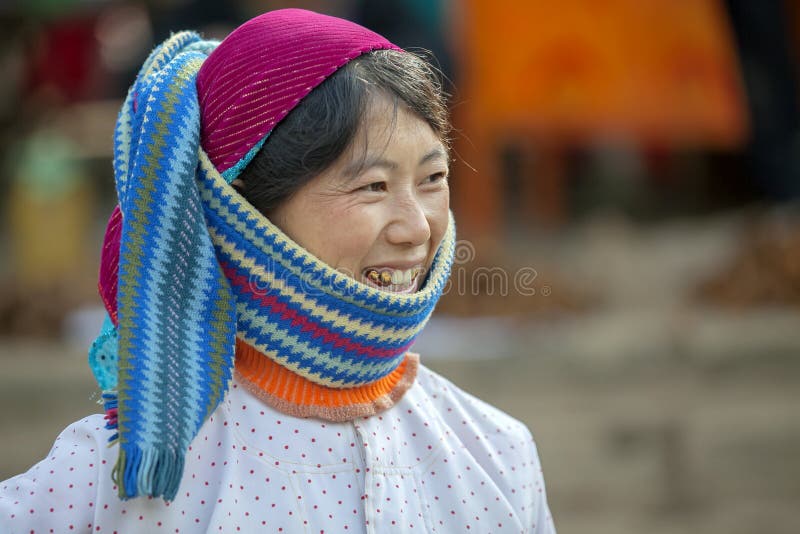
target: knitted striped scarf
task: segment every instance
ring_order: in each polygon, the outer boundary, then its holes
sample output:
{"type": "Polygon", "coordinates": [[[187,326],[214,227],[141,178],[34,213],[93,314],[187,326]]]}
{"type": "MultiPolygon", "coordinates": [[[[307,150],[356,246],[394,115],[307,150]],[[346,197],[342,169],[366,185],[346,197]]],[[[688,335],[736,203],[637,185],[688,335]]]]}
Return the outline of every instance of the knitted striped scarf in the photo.
{"type": "MultiPolygon", "coordinates": [[[[251,363],[242,377],[255,388],[264,377],[252,371],[265,362],[329,392],[352,391],[355,399],[375,384],[386,398],[373,400],[385,408],[413,382],[414,360],[407,351],[428,319],[447,281],[454,249],[453,219],[421,289],[415,294],[392,294],[367,286],[336,271],[301,248],[236,193],[229,183],[236,174],[219,171],[240,168],[270,131],[262,132],[260,139],[235,149],[243,156],[220,166],[201,146],[201,116],[196,82],[198,70],[217,43],[204,41],[192,32],[181,32],[158,47],[145,62],[121,110],[115,132],[114,168],[119,205],[110,220],[103,249],[99,288],[110,317],[90,351],[90,364],[104,392],[109,427],[117,430],[110,440],[119,444],[119,457],[112,473],[121,499],[145,495],[173,500],[179,488],[187,447],[222,399],[231,380],[235,355],[251,363]]],[[[325,398],[299,399],[285,395],[280,401],[307,406],[290,414],[324,416],[325,398]]],[[[330,410],[334,420],[361,412],[330,410]]],[[[364,50],[391,46],[371,38],[364,50]]],[[[313,30],[346,22],[327,23],[317,20],[313,30]]]]}

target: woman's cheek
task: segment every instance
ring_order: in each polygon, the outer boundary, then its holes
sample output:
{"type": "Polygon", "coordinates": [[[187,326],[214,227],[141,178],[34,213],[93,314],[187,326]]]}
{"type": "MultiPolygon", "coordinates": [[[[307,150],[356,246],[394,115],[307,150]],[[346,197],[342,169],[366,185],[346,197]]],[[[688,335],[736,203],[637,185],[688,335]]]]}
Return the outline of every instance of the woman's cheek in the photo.
{"type": "Polygon", "coordinates": [[[381,230],[381,218],[363,207],[353,207],[339,217],[331,220],[329,228],[335,228],[334,232],[328,233],[324,239],[332,255],[337,257],[337,263],[335,267],[352,271],[356,275],[359,268],[364,259],[368,257],[370,252],[375,245],[381,230]]]}
{"type": "Polygon", "coordinates": [[[427,211],[430,213],[429,218],[432,228],[432,233],[434,232],[433,227],[434,225],[438,228],[443,236],[449,221],[449,202],[450,198],[449,194],[449,190],[445,187],[443,191],[439,192],[431,199],[429,208],[427,211]]]}

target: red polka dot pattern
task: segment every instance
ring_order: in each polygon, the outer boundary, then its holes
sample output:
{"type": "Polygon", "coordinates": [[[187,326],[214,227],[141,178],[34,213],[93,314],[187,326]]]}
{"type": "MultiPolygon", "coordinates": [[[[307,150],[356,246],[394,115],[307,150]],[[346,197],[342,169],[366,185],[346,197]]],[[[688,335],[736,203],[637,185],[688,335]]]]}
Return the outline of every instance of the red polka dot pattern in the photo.
{"type": "Polygon", "coordinates": [[[397,405],[377,416],[341,423],[290,417],[271,409],[234,382],[226,398],[203,427],[189,449],[180,493],[170,504],[160,499],[119,500],[109,474],[118,452],[106,446],[107,432],[101,415],[92,416],[70,426],[58,437],[49,456],[24,474],[0,483],[0,532],[154,532],[247,532],[458,532],[554,532],[536,447],[527,429],[521,423],[464,392],[421,365],[417,381],[397,405]]]}

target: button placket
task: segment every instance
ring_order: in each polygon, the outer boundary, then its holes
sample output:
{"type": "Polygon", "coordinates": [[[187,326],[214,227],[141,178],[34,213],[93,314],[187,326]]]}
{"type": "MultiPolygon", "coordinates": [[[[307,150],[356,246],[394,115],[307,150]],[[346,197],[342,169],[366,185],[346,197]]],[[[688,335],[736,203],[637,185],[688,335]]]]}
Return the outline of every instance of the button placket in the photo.
{"type": "Polygon", "coordinates": [[[387,423],[378,418],[371,418],[367,420],[360,420],[354,424],[364,465],[364,475],[365,491],[363,498],[366,531],[370,533],[381,532],[431,532],[430,523],[423,505],[418,469],[430,461],[430,457],[425,459],[422,464],[417,464],[398,466],[398,451],[394,448],[400,444],[393,441],[391,446],[386,446],[387,437],[394,438],[392,430],[387,435],[387,423]]]}

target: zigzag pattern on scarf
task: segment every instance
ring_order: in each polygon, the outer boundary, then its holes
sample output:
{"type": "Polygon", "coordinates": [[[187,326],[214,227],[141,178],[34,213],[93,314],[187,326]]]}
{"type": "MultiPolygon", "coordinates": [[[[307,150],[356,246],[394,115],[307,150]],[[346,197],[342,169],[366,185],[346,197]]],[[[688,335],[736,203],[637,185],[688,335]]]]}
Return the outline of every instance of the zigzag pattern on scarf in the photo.
{"type": "Polygon", "coordinates": [[[144,494],[173,499],[179,485],[184,453],[205,419],[219,403],[230,380],[235,336],[234,304],[227,281],[216,260],[205,223],[201,202],[194,181],[199,145],[199,109],[194,79],[213,43],[203,42],[195,33],[185,32],[175,35],[152,53],[131,89],[119,117],[115,138],[115,170],[122,220],[119,262],[118,315],[118,424],[120,455],[113,473],[122,498],[144,494]]]}
{"type": "Polygon", "coordinates": [[[205,155],[201,153],[198,184],[206,211],[208,226],[218,257],[236,298],[238,322],[237,335],[258,351],[314,383],[335,388],[352,388],[372,382],[392,372],[399,364],[430,316],[447,280],[453,253],[454,227],[452,221],[423,288],[415,294],[393,294],[367,286],[325,264],[294,243],[279,229],[230,188],[205,155]]]}

